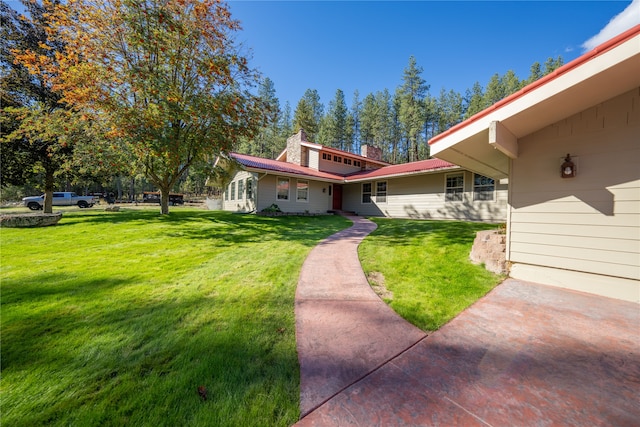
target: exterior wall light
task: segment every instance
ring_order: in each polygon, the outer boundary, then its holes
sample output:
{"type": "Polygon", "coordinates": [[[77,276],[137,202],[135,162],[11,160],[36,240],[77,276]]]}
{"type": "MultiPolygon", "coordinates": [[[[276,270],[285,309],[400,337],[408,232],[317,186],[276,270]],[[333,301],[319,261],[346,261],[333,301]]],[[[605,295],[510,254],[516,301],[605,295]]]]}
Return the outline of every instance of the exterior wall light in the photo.
{"type": "Polygon", "coordinates": [[[564,162],[561,167],[561,177],[564,178],[571,178],[576,176],[576,167],[569,154],[567,154],[566,159],[565,157],[564,162]]]}

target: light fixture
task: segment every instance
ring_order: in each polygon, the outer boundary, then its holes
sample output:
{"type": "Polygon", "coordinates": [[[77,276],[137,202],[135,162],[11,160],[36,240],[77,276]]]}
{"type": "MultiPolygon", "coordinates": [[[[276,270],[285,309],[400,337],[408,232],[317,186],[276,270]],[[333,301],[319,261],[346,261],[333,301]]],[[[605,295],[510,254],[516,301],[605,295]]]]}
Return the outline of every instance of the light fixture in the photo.
{"type": "Polygon", "coordinates": [[[323,187],[322,192],[325,193],[326,193],[326,189],[327,188],[323,187]]]}
{"type": "Polygon", "coordinates": [[[571,159],[570,154],[567,154],[566,159],[565,157],[564,162],[561,167],[561,177],[564,178],[568,178],[575,177],[576,175],[576,168],[574,163],[571,159]]]}

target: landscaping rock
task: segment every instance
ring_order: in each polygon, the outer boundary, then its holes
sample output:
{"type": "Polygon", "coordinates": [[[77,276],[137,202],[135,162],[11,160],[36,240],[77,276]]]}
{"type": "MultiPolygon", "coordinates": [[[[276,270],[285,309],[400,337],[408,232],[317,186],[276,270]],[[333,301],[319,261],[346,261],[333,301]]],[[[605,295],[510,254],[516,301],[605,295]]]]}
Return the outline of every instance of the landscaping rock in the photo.
{"type": "Polygon", "coordinates": [[[479,231],[476,235],[471,252],[470,258],[473,263],[480,264],[484,263],[486,269],[497,274],[507,274],[506,255],[506,235],[499,230],[486,230],[484,231],[479,231]]]}
{"type": "Polygon", "coordinates": [[[7,228],[24,228],[41,227],[55,225],[62,218],[62,212],[47,214],[42,213],[28,214],[12,214],[0,215],[0,227],[7,228]]]}

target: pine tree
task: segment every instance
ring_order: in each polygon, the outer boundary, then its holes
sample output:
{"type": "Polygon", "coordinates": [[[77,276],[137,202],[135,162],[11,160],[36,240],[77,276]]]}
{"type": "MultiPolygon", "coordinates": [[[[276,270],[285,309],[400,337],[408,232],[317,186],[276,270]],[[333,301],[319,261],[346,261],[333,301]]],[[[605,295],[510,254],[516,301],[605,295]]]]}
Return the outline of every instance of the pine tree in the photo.
{"type": "Polygon", "coordinates": [[[464,116],[465,120],[486,108],[484,96],[483,89],[479,82],[475,82],[472,89],[466,91],[465,102],[466,100],[466,110],[464,116]]]}
{"type": "Polygon", "coordinates": [[[543,74],[546,75],[552,72],[561,67],[564,63],[563,59],[560,55],[556,58],[548,58],[544,66],[544,70],[543,74]]]}
{"type": "Polygon", "coordinates": [[[323,145],[329,146],[343,150],[349,150],[351,144],[348,140],[350,133],[348,129],[348,111],[346,106],[344,94],[342,90],[338,89],[333,100],[329,104],[329,109],[326,115],[321,120],[319,133],[317,142],[323,145]]]}
{"type": "Polygon", "coordinates": [[[360,100],[359,90],[358,92],[357,88],[354,92],[350,114],[352,126],[352,150],[356,153],[360,154],[360,135],[361,117],[362,103],[360,100]]]}
{"type": "Polygon", "coordinates": [[[294,115],[293,123],[294,133],[297,133],[300,129],[304,130],[310,140],[315,140],[319,131],[319,124],[314,117],[313,110],[305,98],[301,98],[298,103],[294,115]]]}
{"type": "Polygon", "coordinates": [[[413,161],[418,160],[418,145],[420,141],[420,137],[423,127],[425,113],[424,108],[424,99],[430,87],[421,76],[423,69],[417,65],[415,57],[411,56],[407,68],[405,68],[403,78],[403,83],[399,89],[401,99],[400,120],[404,128],[408,144],[407,161],[413,161]]]}

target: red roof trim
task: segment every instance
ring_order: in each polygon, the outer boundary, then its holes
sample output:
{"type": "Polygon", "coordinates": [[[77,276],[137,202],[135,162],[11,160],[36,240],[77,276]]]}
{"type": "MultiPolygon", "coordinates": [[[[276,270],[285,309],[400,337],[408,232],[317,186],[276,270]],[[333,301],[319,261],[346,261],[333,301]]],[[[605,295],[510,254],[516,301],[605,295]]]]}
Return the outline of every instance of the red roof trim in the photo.
{"type": "Polygon", "coordinates": [[[267,171],[277,173],[304,176],[347,183],[375,178],[388,178],[442,171],[448,169],[457,169],[459,166],[440,159],[430,159],[402,164],[386,166],[378,169],[357,172],[345,175],[335,174],[319,171],[290,163],[237,153],[230,153],[230,156],[243,166],[250,169],[267,171]]]}
{"type": "Polygon", "coordinates": [[[542,86],[587,62],[618,46],[624,42],[640,33],[640,25],[637,25],[632,28],[605,42],[595,48],[589,52],[581,56],[526,86],[517,92],[499,101],[464,121],[435,136],[427,142],[430,145],[436,143],[441,139],[461,129],[499,109],[541,86],[542,86]]]}
{"type": "Polygon", "coordinates": [[[345,183],[365,180],[373,178],[389,178],[401,176],[405,176],[442,171],[446,169],[459,168],[459,166],[440,159],[429,159],[420,161],[388,166],[381,168],[353,173],[345,176],[345,183]]]}
{"type": "Polygon", "coordinates": [[[243,166],[249,168],[285,174],[299,175],[309,177],[314,177],[320,179],[339,181],[344,181],[342,176],[316,170],[306,167],[297,165],[290,163],[247,155],[236,153],[230,153],[230,156],[243,166]]]}

